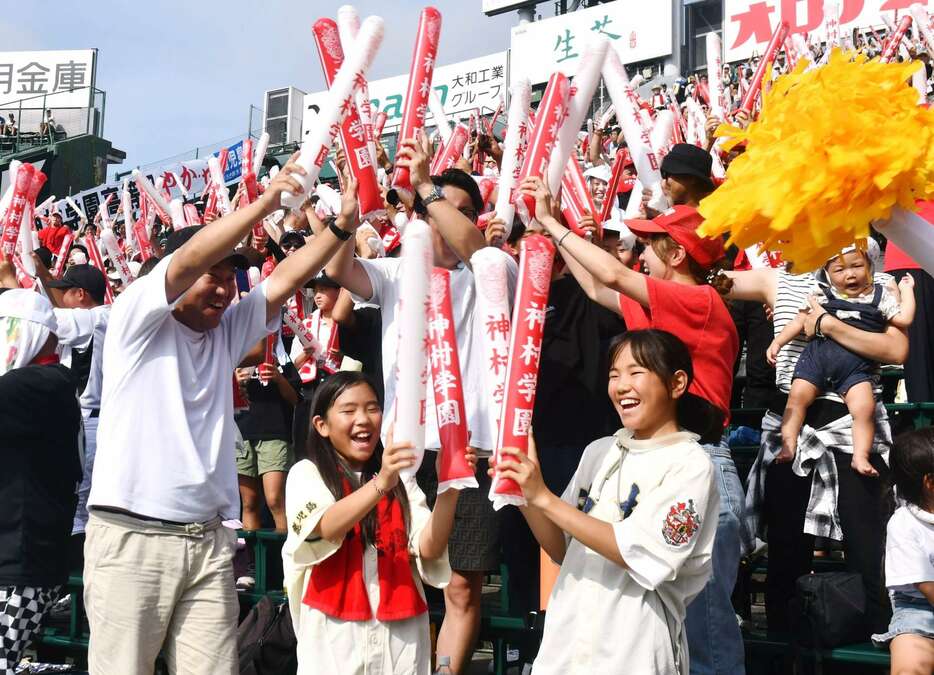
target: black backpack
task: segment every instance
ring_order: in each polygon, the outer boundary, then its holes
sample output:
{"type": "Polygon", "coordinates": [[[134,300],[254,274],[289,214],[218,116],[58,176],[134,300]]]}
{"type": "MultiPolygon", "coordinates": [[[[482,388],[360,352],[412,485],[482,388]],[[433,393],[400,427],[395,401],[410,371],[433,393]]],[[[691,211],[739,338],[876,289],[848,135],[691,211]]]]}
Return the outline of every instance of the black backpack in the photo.
{"type": "Polygon", "coordinates": [[[830,572],[800,576],[796,582],[796,591],[792,603],[792,620],[797,628],[793,643],[796,653],[798,645],[815,649],[816,670],[819,674],[822,670],[821,650],[866,641],[869,634],[866,617],[866,603],[862,577],[858,574],[845,572],[830,572]]]}
{"type": "Polygon", "coordinates": [[[297,671],[296,639],[287,602],[277,603],[265,595],[250,611],[238,628],[238,640],[239,674],[244,675],[294,675],[297,671]]]}

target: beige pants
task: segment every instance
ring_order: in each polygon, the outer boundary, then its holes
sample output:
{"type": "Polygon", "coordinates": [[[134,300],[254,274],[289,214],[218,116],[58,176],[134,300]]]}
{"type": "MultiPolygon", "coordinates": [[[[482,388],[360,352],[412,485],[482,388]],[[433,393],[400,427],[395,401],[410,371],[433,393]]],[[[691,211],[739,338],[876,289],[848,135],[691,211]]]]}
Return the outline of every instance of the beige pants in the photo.
{"type": "Polygon", "coordinates": [[[89,668],[92,675],[144,675],[153,673],[156,659],[162,649],[171,673],[186,675],[234,675],[238,672],[236,634],[239,607],[235,587],[232,562],[237,534],[213,521],[204,527],[166,526],[126,516],[92,510],[86,531],[84,581],[84,598],[90,626],[89,668]]]}

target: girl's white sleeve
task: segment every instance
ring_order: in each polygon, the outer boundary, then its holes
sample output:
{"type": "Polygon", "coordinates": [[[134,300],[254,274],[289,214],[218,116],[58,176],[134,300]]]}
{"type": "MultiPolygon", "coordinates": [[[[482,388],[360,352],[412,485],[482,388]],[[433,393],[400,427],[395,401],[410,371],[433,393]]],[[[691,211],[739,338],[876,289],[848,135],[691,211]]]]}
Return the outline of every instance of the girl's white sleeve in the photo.
{"type": "Polygon", "coordinates": [[[934,581],[934,551],[930,550],[932,542],[929,534],[925,538],[924,526],[919,523],[906,507],[901,507],[895,511],[887,526],[885,565],[886,584],[890,589],[907,590],[915,584],[934,581]]]}
{"type": "Polygon", "coordinates": [[[694,558],[696,563],[709,567],[714,538],[718,522],[719,496],[715,483],[712,462],[702,453],[693,453],[682,462],[673,466],[658,485],[648,488],[638,495],[636,506],[628,518],[613,525],[617,546],[633,578],[647,590],[655,590],[662,582],[674,580],[682,567],[689,559],[694,558]]]}
{"type": "Polygon", "coordinates": [[[286,502],[287,538],[282,550],[283,559],[289,561],[294,567],[303,567],[318,564],[338,550],[342,541],[333,542],[311,534],[317,526],[327,509],[335,503],[335,499],[321,477],[316,466],[310,460],[303,460],[294,465],[288,475],[286,485],[286,502]]]}
{"type": "Polygon", "coordinates": [[[440,589],[447,586],[451,577],[451,570],[447,546],[439,558],[432,560],[425,560],[421,557],[419,543],[422,532],[426,526],[431,515],[425,495],[416,483],[414,477],[403,481],[408,497],[411,520],[411,525],[409,529],[409,554],[414,557],[420,578],[427,584],[440,589]]]}

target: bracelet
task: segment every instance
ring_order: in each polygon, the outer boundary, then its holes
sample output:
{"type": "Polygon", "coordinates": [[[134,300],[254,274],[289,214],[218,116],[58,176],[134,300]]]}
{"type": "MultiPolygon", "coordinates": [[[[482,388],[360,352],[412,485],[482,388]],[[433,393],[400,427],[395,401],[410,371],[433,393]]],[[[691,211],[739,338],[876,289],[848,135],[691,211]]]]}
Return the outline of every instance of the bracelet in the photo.
{"type": "Polygon", "coordinates": [[[385,491],[379,487],[376,481],[377,479],[377,475],[374,475],[371,481],[375,490],[380,497],[381,498],[386,495],[386,491],[385,491]]]}
{"type": "Polygon", "coordinates": [[[328,226],[328,228],[339,240],[343,241],[347,241],[351,236],[353,232],[345,230],[336,225],[336,221],[331,221],[328,226]]]}
{"type": "Polygon", "coordinates": [[[557,247],[561,247],[564,240],[568,235],[572,233],[570,229],[568,229],[559,239],[557,243],[557,247]]]}
{"type": "Polygon", "coordinates": [[[823,339],[825,338],[821,330],[821,323],[825,316],[827,316],[827,312],[824,312],[817,318],[814,331],[816,337],[823,339]]]}

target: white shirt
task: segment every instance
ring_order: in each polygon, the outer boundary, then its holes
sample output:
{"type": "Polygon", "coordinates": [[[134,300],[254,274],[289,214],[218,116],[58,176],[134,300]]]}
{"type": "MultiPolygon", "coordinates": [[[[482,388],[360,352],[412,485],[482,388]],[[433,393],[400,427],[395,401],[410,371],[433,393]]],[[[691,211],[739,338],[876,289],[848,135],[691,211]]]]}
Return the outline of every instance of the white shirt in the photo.
{"type": "MultiPolygon", "coordinates": [[[[488,456],[496,440],[490,437],[491,424],[488,417],[499,414],[484,395],[483,369],[487,367],[483,361],[482,322],[474,320],[476,293],[472,271],[460,263],[450,274],[452,309],[470,439],[470,445],[486,452],[481,454],[488,456]]],[[[353,298],[358,301],[371,301],[381,307],[382,334],[382,351],[386,410],[391,411],[396,397],[396,356],[398,341],[398,326],[396,322],[400,288],[401,258],[382,258],[373,260],[355,260],[367,272],[373,291],[372,298],[353,298]]],[[[441,446],[431,397],[429,399],[425,430],[425,448],[437,450],[441,446]]],[[[515,290],[518,267],[515,261],[505,252],[499,251],[506,261],[508,292],[511,306],[515,290]]],[[[384,415],[382,433],[384,438],[394,416],[390,413],[384,415]]],[[[427,391],[430,397],[433,390],[429,367],[427,391]]]]}
{"type": "Polygon", "coordinates": [[[895,591],[921,599],[925,596],[916,588],[915,584],[934,581],[934,515],[911,504],[898,508],[888,522],[885,561],[885,575],[887,585],[890,591],[895,591]]]}
{"type": "Polygon", "coordinates": [[[542,643],[533,670],[536,675],[589,675],[593,673],[688,674],[688,646],[683,626],[687,604],[701,591],[712,573],[711,558],[718,520],[719,500],[712,463],[692,432],[681,432],[646,441],[633,440],[629,431],[621,430],[614,436],[596,440],[586,448],[578,468],[561,499],[576,507],[589,495],[594,504],[588,515],[613,524],[617,546],[629,569],[623,568],[571,538],[548,606],[542,643]]]}
{"type": "Polygon", "coordinates": [[[225,311],[218,327],[206,332],[196,332],[174,319],[172,312],[177,303],[166,302],[165,276],[171,256],[167,256],[146,276],[135,281],[114,302],[103,351],[103,382],[96,463],[88,506],[112,506],[146,516],[177,522],[204,522],[219,515],[224,519],[238,518],[240,505],[235,465],[232,372],[256,341],[279,327],[279,315],[267,323],[265,283],[225,311]]]}
{"type": "MultiPolygon", "coordinates": [[[[293,466],[288,475],[286,486],[286,510],[288,537],[282,551],[284,575],[290,610],[297,639],[298,673],[303,675],[340,673],[344,675],[429,675],[431,646],[427,612],[406,620],[382,622],[373,617],[367,621],[346,621],[330,617],[302,602],[312,570],[339,549],[342,542],[333,542],[320,538],[310,542],[311,534],[335,499],[323,481],[315,464],[308,460],[302,460],[293,466]]],[[[415,482],[405,481],[410,513],[409,545],[413,577],[424,600],[422,581],[438,588],[444,588],[449,582],[451,574],[447,551],[437,560],[425,561],[420,558],[418,542],[431,514],[424,495],[415,482]]],[[[375,611],[379,604],[379,585],[376,548],[370,544],[364,552],[363,575],[370,606],[375,611]]]]}
{"type": "Polygon", "coordinates": [[[54,309],[58,325],[57,337],[64,357],[66,348],[70,355],[71,349],[85,350],[90,346],[92,350],[90,367],[87,384],[79,399],[82,410],[91,410],[100,407],[100,396],[102,380],[102,360],[103,346],[110,315],[111,305],[101,305],[90,309],[77,308],[73,309],[54,309]]]}

